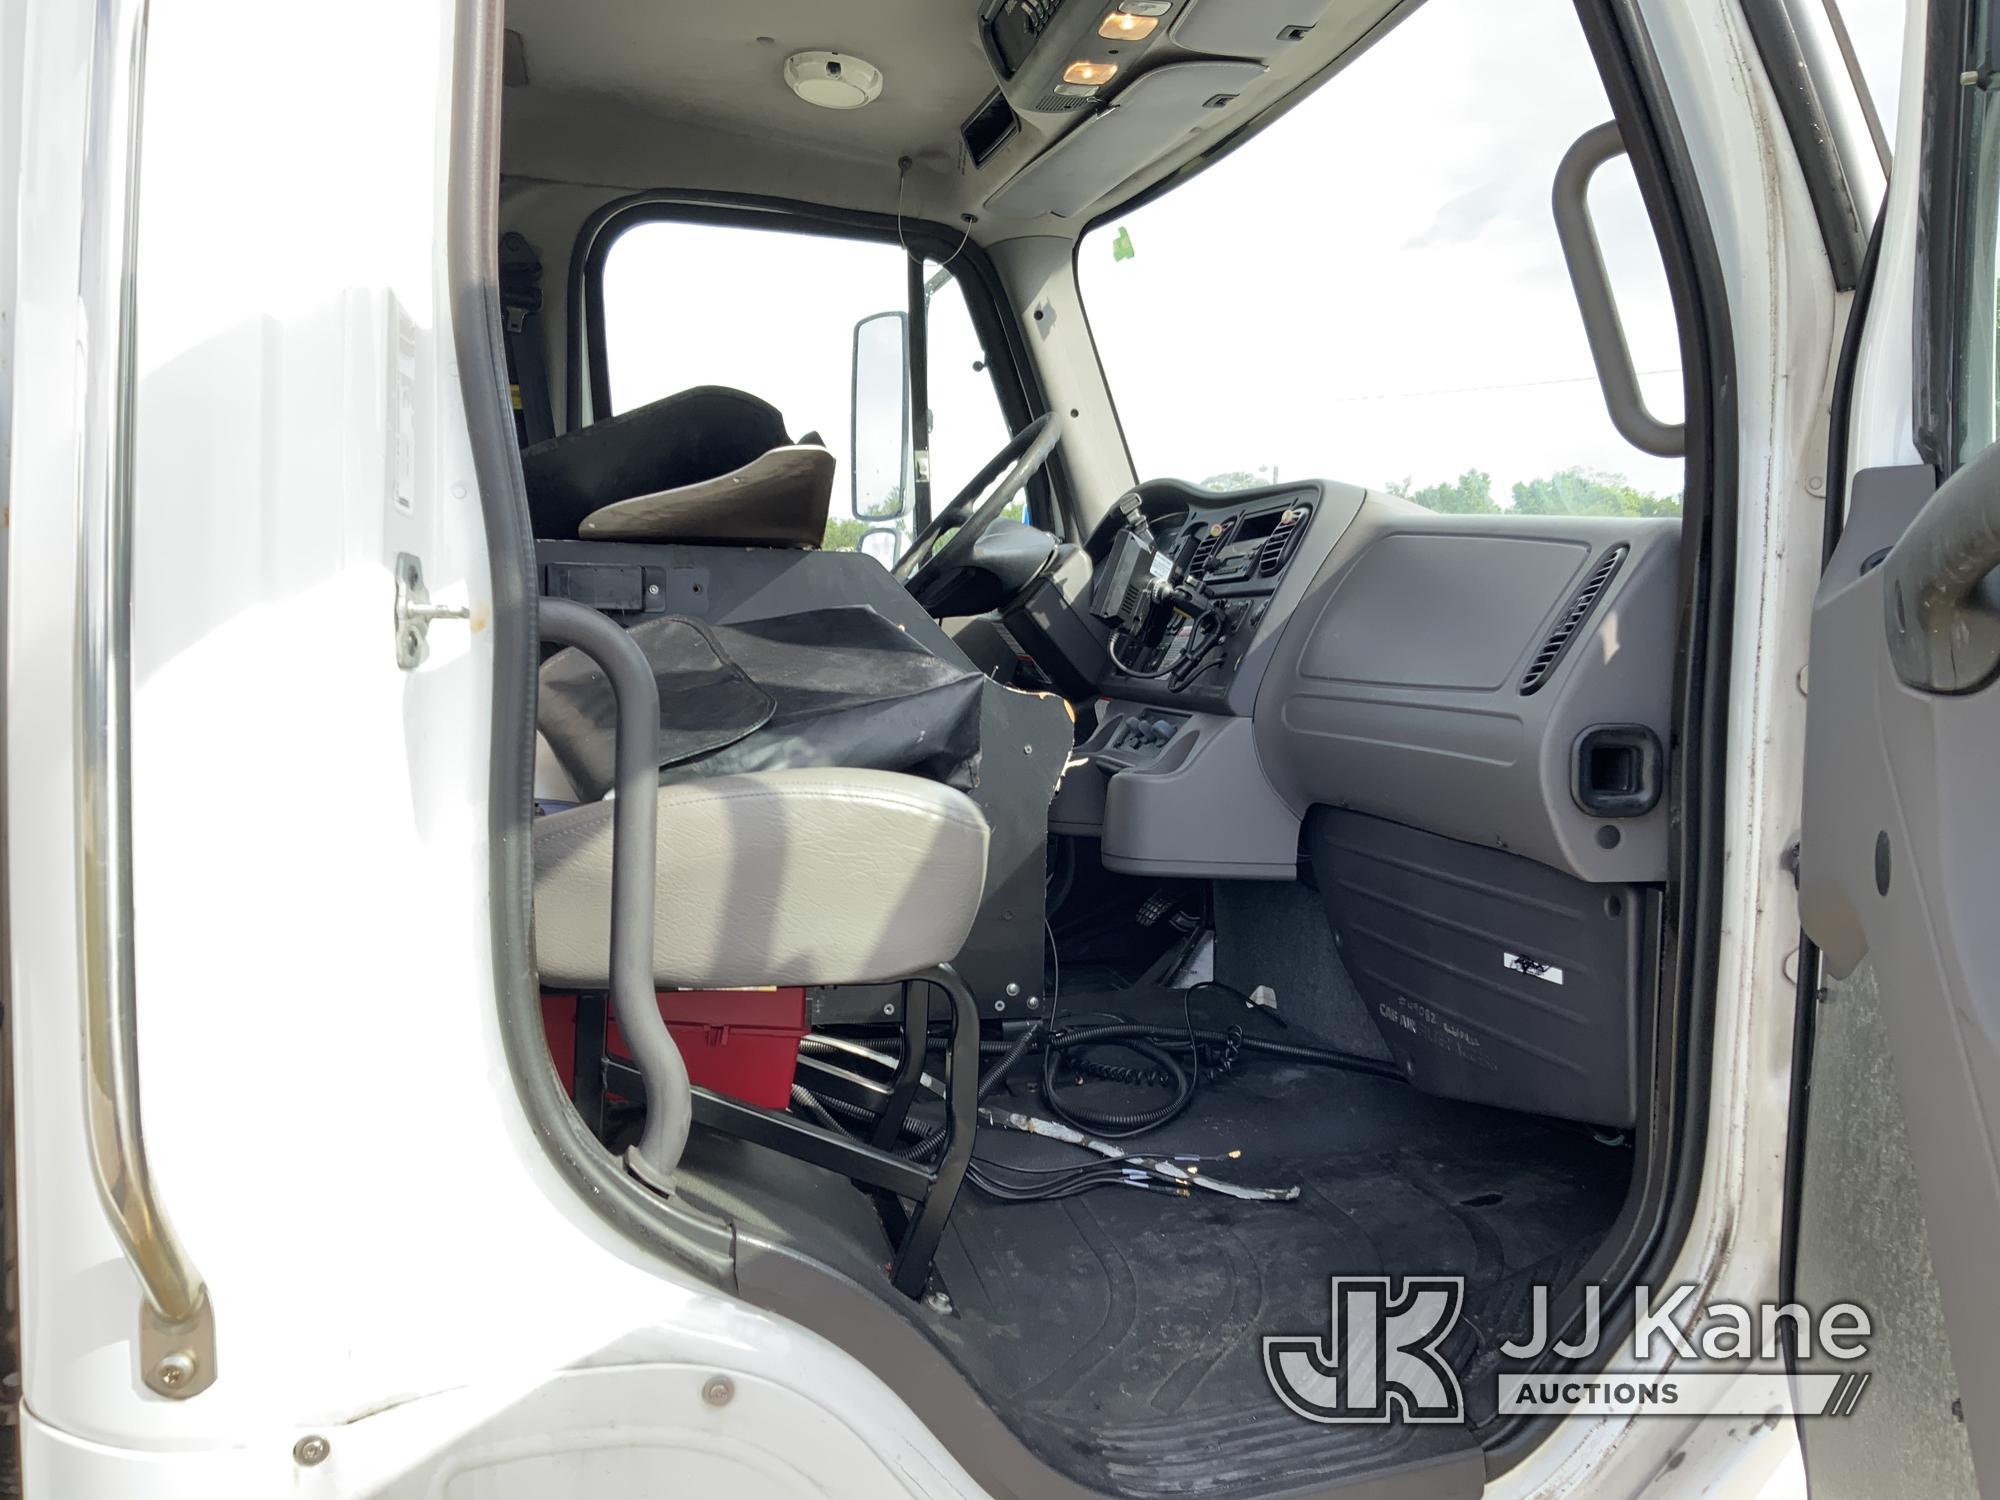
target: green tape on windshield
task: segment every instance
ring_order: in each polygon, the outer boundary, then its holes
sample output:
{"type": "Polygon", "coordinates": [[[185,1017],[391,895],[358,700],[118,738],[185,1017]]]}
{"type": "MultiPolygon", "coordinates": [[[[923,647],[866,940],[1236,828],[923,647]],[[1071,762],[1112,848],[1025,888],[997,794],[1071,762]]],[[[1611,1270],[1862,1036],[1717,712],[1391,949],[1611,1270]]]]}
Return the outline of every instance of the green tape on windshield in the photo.
{"type": "Polygon", "coordinates": [[[1112,251],[1114,262],[1124,261],[1133,258],[1135,253],[1128,228],[1121,226],[1112,244],[1112,251]]]}

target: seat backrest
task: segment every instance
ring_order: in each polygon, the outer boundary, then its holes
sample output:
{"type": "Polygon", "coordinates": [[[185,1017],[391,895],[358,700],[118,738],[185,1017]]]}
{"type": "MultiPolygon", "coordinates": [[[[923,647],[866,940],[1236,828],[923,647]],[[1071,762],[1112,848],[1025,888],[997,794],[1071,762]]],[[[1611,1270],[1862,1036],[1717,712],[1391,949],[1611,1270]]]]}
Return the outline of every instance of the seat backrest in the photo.
{"type": "Polygon", "coordinates": [[[824,535],[834,469],[833,457],[811,439],[793,446],[777,408],[746,392],[716,385],[693,388],[530,447],[521,455],[535,533],[541,539],[668,540],[799,547],[819,545],[824,535]]]}

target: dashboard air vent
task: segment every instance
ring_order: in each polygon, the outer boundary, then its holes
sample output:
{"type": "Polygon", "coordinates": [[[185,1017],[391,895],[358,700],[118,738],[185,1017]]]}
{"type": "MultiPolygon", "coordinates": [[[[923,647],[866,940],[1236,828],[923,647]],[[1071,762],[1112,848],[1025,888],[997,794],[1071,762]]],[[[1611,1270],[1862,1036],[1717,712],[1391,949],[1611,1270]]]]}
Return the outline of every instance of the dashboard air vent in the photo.
{"type": "Polygon", "coordinates": [[[1217,526],[1203,527],[1201,537],[1188,563],[1187,574],[1190,579],[1197,581],[1205,577],[1216,553],[1234,532],[1238,519],[1233,517],[1217,526]]]}
{"type": "Polygon", "coordinates": [[[1531,695],[1546,683],[1568,647],[1617,572],[1628,552],[1626,544],[1618,544],[1605,553],[1573,596],[1523,674],[1519,690],[1522,695],[1531,695]]]}
{"type": "Polygon", "coordinates": [[[1255,573],[1261,578],[1274,577],[1284,568],[1311,512],[1311,506],[1299,505],[1286,510],[1280,518],[1277,525],[1259,551],[1255,573]]]}

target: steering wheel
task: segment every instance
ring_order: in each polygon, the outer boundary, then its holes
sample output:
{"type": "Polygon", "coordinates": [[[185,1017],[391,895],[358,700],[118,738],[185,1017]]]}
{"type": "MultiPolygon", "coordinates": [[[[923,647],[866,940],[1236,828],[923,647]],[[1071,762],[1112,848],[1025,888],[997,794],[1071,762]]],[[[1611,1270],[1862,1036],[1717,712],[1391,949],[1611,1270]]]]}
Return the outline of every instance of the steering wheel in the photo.
{"type": "Polygon", "coordinates": [[[977,541],[1045,463],[1062,438],[1058,415],[1052,410],[1028,424],[1008,442],[922,531],[890,571],[927,610],[969,561],[977,541]],[[975,501],[1004,469],[1005,475],[985,501],[974,510],[975,501]],[[941,547],[938,540],[948,532],[953,532],[941,547]]]}

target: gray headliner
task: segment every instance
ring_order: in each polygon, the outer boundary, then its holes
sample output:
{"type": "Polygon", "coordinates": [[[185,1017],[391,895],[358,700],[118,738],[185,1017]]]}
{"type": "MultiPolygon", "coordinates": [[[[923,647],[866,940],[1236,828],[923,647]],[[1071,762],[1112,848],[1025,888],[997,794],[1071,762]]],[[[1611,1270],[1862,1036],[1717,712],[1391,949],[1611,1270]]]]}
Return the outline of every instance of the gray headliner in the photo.
{"type": "MultiPolygon", "coordinates": [[[[1023,130],[979,170],[962,164],[957,128],[995,86],[976,33],[977,0],[764,0],[756,6],[721,6],[702,0],[510,0],[505,24],[523,37],[529,83],[506,89],[503,171],[509,177],[637,189],[666,186],[791,196],[830,206],[891,213],[898,206],[897,158],[913,158],[903,211],[949,222],[980,207],[997,188],[1083,116],[1023,115],[1023,130]],[[782,59],[808,47],[846,50],[880,65],[887,79],[881,99],[861,110],[836,112],[803,105],[781,81],[782,59]]],[[[1334,0],[1308,38],[1279,50],[1265,76],[1244,91],[1240,107],[1208,113],[1152,161],[1069,218],[1020,219],[975,228],[982,241],[1023,233],[1075,234],[1088,219],[1166,177],[1260,115],[1287,107],[1377,32],[1384,17],[1411,8],[1391,0],[1334,0]]]]}

